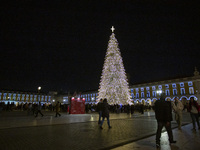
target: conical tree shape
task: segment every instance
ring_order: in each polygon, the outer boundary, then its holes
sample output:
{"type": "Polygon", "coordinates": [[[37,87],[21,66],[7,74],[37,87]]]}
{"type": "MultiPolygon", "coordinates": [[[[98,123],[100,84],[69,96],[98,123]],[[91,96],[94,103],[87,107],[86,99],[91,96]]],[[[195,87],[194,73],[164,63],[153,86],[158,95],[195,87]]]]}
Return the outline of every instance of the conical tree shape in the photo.
{"type": "Polygon", "coordinates": [[[118,47],[118,43],[114,33],[111,34],[107,50],[104,64],[101,78],[98,96],[98,100],[102,99],[107,98],[109,104],[113,105],[114,104],[121,104],[125,105],[129,103],[131,103],[131,98],[129,89],[126,75],[122,59],[120,51],[118,47]]]}

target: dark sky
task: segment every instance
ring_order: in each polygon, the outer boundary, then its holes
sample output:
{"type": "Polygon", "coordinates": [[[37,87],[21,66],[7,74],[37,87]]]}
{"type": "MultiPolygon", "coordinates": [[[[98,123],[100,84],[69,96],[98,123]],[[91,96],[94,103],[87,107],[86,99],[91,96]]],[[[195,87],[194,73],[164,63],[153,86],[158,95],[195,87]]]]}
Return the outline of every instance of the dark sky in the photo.
{"type": "Polygon", "coordinates": [[[43,92],[55,90],[70,91],[81,91],[98,89],[105,56],[109,39],[111,33],[110,29],[112,25],[115,27],[115,34],[118,41],[126,72],[130,75],[132,84],[143,82],[147,82],[177,77],[191,76],[193,74],[195,65],[200,70],[200,22],[198,5],[193,3],[179,3],[174,0],[166,0],[161,3],[155,1],[133,0],[129,1],[125,0],[103,0],[99,1],[93,0],[85,0],[57,1],[53,2],[45,1],[40,1],[36,2],[30,0],[25,2],[10,2],[0,5],[1,9],[0,70],[0,89],[30,91],[37,91],[37,87],[41,86],[43,92]]]}

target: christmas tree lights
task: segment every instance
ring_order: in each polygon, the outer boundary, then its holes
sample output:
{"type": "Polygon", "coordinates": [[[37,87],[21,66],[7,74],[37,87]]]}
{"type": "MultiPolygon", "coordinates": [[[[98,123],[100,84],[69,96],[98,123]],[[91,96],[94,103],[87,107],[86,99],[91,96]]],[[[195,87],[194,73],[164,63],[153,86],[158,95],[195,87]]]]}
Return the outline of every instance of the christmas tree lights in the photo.
{"type": "Polygon", "coordinates": [[[131,102],[131,98],[126,75],[122,59],[120,51],[118,47],[118,43],[114,33],[114,27],[111,28],[112,32],[109,42],[108,41],[108,46],[107,50],[104,64],[101,78],[98,96],[98,100],[100,100],[102,98],[107,98],[109,104],[113,105],[114,104],[120,104],[124,105],[132,103],[131,102]]]}

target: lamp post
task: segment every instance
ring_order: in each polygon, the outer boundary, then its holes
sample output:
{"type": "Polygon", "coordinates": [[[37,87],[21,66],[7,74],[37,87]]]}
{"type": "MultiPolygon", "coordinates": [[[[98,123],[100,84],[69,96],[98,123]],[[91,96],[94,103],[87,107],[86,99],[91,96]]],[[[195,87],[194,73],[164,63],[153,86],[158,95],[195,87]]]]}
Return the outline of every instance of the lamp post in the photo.
{"type": "Polygon", "coordinates": [[[158,90],[157,92],[159,95],[159,97],[162,93],[162,90],[158,90]]]}
{"type": "Polygon", "coordinates": [[[38,93],[37,100],[41,89],[40,85],[38,88],[38,93]]]}

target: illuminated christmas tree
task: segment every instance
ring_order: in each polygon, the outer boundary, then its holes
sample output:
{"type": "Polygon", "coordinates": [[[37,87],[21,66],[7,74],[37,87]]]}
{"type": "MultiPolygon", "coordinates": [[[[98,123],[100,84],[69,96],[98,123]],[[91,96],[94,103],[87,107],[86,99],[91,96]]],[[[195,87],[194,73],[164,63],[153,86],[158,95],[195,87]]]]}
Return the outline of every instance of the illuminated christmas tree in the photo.
{"type": "Polygon", "coordinates": [[[126,75],[122,59],[120,51],[118,47],[118,43],[114,33],[114,27],[112,27],[111,30],[112,30],[112,34],[109,41],[107,50],[104,64],[101,78],[98,96],[98,100],[100,100],[102,98],[107,98],[109,104],[113,105],[114,104],[121,104],[125,105],[126,104],[131,103],[131,98],[126,75]]]}

